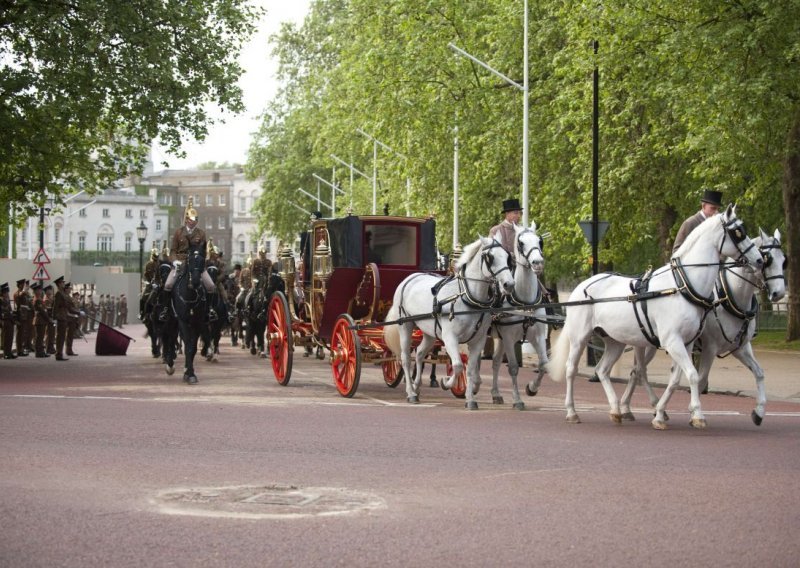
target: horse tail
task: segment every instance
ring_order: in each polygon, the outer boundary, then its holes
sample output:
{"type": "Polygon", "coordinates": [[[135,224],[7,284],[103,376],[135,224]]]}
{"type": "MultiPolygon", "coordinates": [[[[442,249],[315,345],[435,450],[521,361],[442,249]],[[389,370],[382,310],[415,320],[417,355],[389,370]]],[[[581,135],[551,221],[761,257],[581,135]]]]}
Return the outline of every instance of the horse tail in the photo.
{"type": "Polygon", "coordinates": [[[548,369],[551,379],[556,382],[561,382],[565,378],[566,372],[566,364],[569,353],[570,347],[568,326],[570,321],[567,320],[559,335],[558,339],[553,347],[551,357],[548,365],[548,369]]]}
{"type": "MultiPolygon", "coordinates": [[[[399,356],[401,352],[400,336],[399,325],[394,324],[383,327],[384,337],[384,342],[394,355],[399,356]]],[[[392,321],[398,319],[399,315],[399,309],[393,304],[386,317],[386,321],[392,321]]]]}

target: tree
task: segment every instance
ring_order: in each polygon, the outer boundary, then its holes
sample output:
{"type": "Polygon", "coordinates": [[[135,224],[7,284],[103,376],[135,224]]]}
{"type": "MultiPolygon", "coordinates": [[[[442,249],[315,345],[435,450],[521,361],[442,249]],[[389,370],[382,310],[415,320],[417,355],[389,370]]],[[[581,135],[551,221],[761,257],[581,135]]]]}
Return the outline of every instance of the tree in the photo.
{"type": "Polygon", "coordinates": [[[210,119],[204,107],[208,102],[237,113],[243,109],[237,78],[241,72],[236,59],[243,43],[251,34],[260,11],[247,0],[140,0],[132,3],[126,0],[3,0],[0,7],[0,200],[29,211],[43,203],[47,196],[58,202],[61,196],[81,188],[91,192],[109,185],[142,166],[150,141],[159,137],[171,152],[181,156],[180,144],[185,135],[204,139],[210,119]]]}

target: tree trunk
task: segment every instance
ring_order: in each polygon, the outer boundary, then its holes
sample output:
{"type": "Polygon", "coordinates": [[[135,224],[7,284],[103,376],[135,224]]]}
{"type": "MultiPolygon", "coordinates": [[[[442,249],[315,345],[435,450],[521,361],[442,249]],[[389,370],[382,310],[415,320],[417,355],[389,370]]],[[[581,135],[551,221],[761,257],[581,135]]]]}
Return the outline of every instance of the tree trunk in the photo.
{"type": "Polygon", "coordinates": [[[657,235],[659,247],[662,252],[662,263],[668,263],[671,257],[674,240],[671,236],[671,230],[677,219],[677,211],[671,206],[665,204],[661,209],[658,216],[659,219],[657,229],[657,235]]]}
{"type": "Polygon", "coordinates": [[[787,341],[800,339],[800,108],[795,113],[788,135],[784,169],[783,192],[783,202],[785,214],[786,235],[785,240],[787,263],[786,277],[788,294],[788,302],[787,341]]]}

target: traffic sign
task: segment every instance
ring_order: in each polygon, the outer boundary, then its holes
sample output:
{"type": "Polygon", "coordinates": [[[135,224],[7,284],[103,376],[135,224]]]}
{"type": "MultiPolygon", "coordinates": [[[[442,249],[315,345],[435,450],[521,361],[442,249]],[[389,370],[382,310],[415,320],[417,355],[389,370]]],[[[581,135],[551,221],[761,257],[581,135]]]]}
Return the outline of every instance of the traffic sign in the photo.
{"type": "Polygon", "coordinates": [[[41,265],[40,263],[31,280],[40,280],[38,281],[50,280],[50,277],[43,263],[41,265]]]}
{"type": "MultiPolygon", "coordinates": [[[[592,245],[592,220],[583,220],[578,222],[579,225],[582,230],[585,237],[590,246],[592,245]]],[[[603,238],[606,232],[609,227],[609,222],[605,221],[598,221],[598,244],[603,238]]]]}
{"type": "Polygon", "coordinates": [[[33,264],[47,264],[51,262],[44,249],[45,248],[40,248],[33,260],[33,264]]]}

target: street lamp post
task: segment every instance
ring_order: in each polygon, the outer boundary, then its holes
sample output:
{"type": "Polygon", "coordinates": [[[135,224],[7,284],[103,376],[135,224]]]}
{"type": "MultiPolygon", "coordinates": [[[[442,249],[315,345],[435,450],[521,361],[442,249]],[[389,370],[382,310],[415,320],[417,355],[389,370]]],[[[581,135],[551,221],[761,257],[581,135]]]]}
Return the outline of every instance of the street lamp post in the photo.
{"type": "Polygon", "coordinates": [[[136,229],[136,233],[140,246],[139,270],[140,276],[140,290],[143,277],[143,259],[144,243],[147,237],[148,228],[141,219],[140,224],[136,229]]]}

